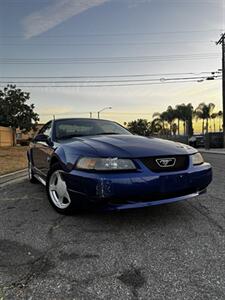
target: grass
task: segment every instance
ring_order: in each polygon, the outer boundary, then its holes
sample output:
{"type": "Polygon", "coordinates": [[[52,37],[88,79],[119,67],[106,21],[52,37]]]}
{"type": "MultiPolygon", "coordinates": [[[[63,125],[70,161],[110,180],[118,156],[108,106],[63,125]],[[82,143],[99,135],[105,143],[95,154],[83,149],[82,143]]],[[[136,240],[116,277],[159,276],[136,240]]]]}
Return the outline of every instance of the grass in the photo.
{"type": "Polygon", "coordinates": [[[28,147],[25,147],[19,146],[17,147],[1,147],[0,150],[0,175],[2,175],[21,170],[27,167],[27,156],[26,152],[28,147]]]}

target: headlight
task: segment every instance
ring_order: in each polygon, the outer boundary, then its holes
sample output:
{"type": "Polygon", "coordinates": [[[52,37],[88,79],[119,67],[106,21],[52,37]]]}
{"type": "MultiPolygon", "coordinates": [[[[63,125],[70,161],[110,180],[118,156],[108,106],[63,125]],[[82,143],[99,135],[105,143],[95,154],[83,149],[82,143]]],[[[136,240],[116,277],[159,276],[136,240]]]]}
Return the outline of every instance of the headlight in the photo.
{"type": "Polygon", "coordinates": [[[199,165],[205,162],[204,161],[204,160],[201,154],[198,152],[198,153],[193,154],[195,155],[191,155],[192,163],[194,165],[199,165]]]}
{"type": "Polygon", "coordinates": [[[77,169],[87,170],[106,171],[110,171],[110,170],[114,171],[119,170],[117,171],[124,170],[136,170],[136,168],[133,162],[129,159],[109,158],[99,158],[83,157],[85,158],[80,158],[77,163],[76,166],[77,169]]]}

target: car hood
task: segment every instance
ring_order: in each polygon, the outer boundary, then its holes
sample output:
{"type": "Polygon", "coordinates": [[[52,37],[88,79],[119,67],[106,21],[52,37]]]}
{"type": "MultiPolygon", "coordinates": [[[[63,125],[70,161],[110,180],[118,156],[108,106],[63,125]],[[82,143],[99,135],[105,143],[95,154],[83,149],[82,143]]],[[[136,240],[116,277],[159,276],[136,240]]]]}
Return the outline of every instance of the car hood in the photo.
{"type": "Polygon", "coordinates": [[[82,149],[82,155],[90,155],[102,157],[115,157],[132,158],[136,158],[154,156],[182,155],[195,153],[197,151],[195,149],[189,146],[183,144],[161,139],[155,138],[148,138],[140,136],[130,135],[102,135],[100,136],[93,136],[78,138],[74,139],[68,143],[66,143],[66,146],[71,149],[72,148],[76,149],[76,153],[79,149],[82,149]]]}

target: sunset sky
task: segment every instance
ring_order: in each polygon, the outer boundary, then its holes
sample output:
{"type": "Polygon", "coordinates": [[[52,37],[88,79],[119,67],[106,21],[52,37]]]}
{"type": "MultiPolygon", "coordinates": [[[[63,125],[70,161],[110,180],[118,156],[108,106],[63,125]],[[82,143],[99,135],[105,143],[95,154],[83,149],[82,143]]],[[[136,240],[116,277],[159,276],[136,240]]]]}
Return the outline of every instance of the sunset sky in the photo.
{"type": "Polygon", "coordinates": [[[221,47],[214,45],[225,28],[224,16],[225,12],[225,0],[37,0],[0,0],[0,66],[1,86],[10,81],[23,81],[20,86],[27,85],[27,81],[35,81],[34,85],[44,80],[50,82],[47,87],[24,87],[24,90],[31,92],[31,100],[35,105],[43,123],[54,115],[58,117],[74,116],[84,117],[89,116],[89,112],[95,112],[106,106],[112,106],[112,110],[101,113],[103,118],[116,120],[122,123],[133,119],[142,118],[151,119],[153,112],[165,110],[167,106],[191,102],[195,107],[201,102],[215,102],[217,110],[222,109],[221,80],[185,83],[171,83],[122,86],[101,86],[93,81],[106,81],[115,80],[114,85],[118,85],[124,80],[135,79],[129,75],[152,75],[148,77],[134,77],[137,79],[154,79],[173,77],[182,77],[203,76],[204,72],[216,71],[221,68],[221,47]],[[78,87],[58,87],[50,81],[68,81],[68,77],[77,77],[85,76],[85,81],[91,81],[90,86],[85,88],[84,79],[79,78],[70,80],[82,81],[78,87]],[[118,76],[113,79],[109,77],[97,78],[95,76],[118,76]],[[43,79],[43,77],[57,77],[54,79],[43,79]],[[19,79],[5,77],[28,77],[19,79]],[[117,77],[123,75],[129,77],[117,77]]]}

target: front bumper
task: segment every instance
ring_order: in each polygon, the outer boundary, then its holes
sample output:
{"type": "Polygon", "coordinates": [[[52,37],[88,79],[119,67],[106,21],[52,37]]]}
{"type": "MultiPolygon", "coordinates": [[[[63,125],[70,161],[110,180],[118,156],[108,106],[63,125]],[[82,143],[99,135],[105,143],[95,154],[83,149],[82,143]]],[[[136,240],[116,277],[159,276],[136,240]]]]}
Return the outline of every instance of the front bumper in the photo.
{"type": "Polygon", "coordinates": [[[168,198],[161,200],[150,201],[142,202],[131,201],[129,200],[125,202],[127,203],[121,204],[123,203],[119,204],[111,203],[110,202],[106,205],[101,208],[104,210],[108,210],[106,211],[115,210],[124,210],[134,208],[140,208],[144,207],[155,206],[165,204],[182,201],[185,200],[189,199],[194,198],[202,194],[206,193],[206,189],[204,189],[204,190],[196,192],[191,193],[183,196],[174,197],[172,198],[168,198]]]}
{"type": "Polygon", "coordinates": [[[150,206],[175,202],[184,200],[195,197],[204,192],[212,179],[212,169],[209,163],[205,163],[199,166],[190,166],[187,170],[171,173],[154,173],[144,168],[137,172],[123,173],[91,173],[75,170],[64,174],[69,192],[75,204],[80,208],[95,207],[100,207],[107,210],[117,210],[150,206]]]}

